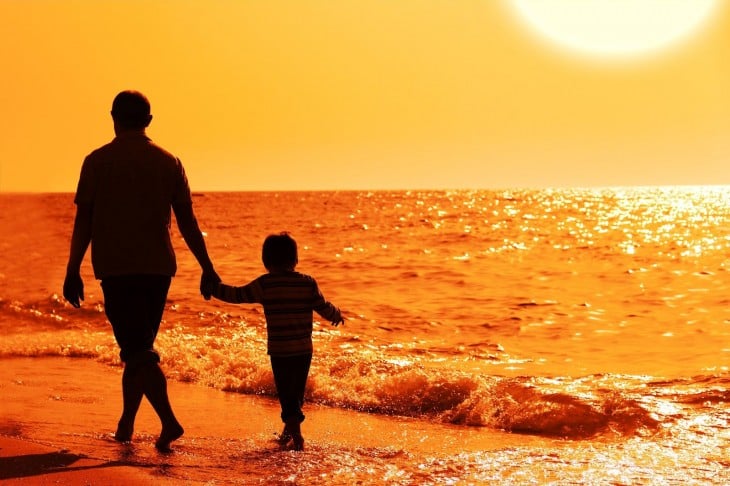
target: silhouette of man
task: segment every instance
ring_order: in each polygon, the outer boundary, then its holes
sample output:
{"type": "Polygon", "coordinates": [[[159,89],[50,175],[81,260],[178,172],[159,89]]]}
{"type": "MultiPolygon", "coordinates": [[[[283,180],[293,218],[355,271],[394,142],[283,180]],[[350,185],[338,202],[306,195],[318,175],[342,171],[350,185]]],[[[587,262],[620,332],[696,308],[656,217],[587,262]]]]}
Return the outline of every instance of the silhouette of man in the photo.
{"type": "Polygon", "coordinates": [[[89,244],[95,277],[101,281],[106,315],[112,326],[124,366],[122,381],[123,411],[114,437],[124,443],[132,439],[135,417],[143,396],[147,397],[160,419],[163,428],[155,445],[160,451],[167,451],[171,442],[181,437],[184,431],[174,414],[168,396],[166,378],[159,365],[160,358],[153,346],[162,317],[172,276],[176,273],[176,262],[169,231],[172,208],[184,240],[202,268],[201,291],[207,300],[211,296],[203,289],[220,280],[208,255],[205,243],[193,211],[191,194],[184,169],[179,159],[151,141],[144,132],[152,119],[149,102],[143,94],[135,91],[123,91],[114,98],[111,112],[116,136],[112,141],[89,154],[83,162],[75,199],[76,213],[64,286],[64,298],[76,308],[84,298],[80,267],[89,244]]]}

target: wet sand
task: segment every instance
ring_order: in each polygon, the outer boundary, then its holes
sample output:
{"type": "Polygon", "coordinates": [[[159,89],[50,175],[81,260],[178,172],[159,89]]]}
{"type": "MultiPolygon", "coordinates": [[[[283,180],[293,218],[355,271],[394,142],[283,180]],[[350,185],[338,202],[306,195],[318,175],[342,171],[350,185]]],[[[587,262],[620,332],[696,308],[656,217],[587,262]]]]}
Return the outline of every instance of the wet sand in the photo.
{"type": "MultiPolygon", "coordinates": [[[[544,438],[519,436],[476,428],[455,427],[407,418],[389,417],[319,406],[307,406],[303,431],[307,441],[304,452],[282,450],[273,440],[281,428],[278,404],[273,398],[228,393],[192,384],[169,381],[172,404],[187,433],[173,447],[173,453],[163,454],[155,450],[154,443],[159,433],[159,424],[151,407],[144,401],[138,415],[134,439],[130,445],[114,442],[112,435],[120,410],[120,387],[121,369],[86,359],[36,358],[0,359],[0,479],[24,483],[51,482],[61,484],[143,484],[185,483],[290,484],[311,479],[316,465],[326,472],[321,484],[345,484],[354,478],[368,478],[367,469],[377,463],[411,462],[416,457],[437,456],[441,453],[488,451],[526,443],[546,443],[544,438]],[[335,456],[343,463],[330,464],[335,456]]],[[[377,483],[385,479],[380,471],[369,478],[377,483]]]]}
{"type": "Polygon", "coordinates": [[[57,447],[42,444],[26,439],[21,439],[0,435],[0,480],[12,484],[35,484],[42,483],[65,484],[176,484],[174,480],[165,478],[153,468],[145,468],[122,462],[88,456],[57,447]]]}

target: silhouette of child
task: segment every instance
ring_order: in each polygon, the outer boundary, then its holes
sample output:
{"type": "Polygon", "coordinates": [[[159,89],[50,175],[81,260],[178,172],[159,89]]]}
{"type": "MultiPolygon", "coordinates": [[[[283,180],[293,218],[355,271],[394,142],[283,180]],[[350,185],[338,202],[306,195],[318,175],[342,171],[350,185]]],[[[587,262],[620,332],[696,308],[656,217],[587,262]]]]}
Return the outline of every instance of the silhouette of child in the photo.
{"type": "Polygon", "coordinates": [[[300,425],[305,417],[302,411],[305,389],[313,353],[312,335],[313,310],[336,326],[344,322],[341,311],[323,297],[314,278],[294,270],[298,262],[297,243],[287,232],[267,236],[263,244],[262,255],[263,265],[269,271],[244,286],[232,286],[219,282],[211,282],[208,289],[213,297],[228,303],[259,303],[263,305],[267,329],[267,344],[276,388],[281,407],[281,418],[285,425],[278,442],[285,447],[291,442],[294,450],[302,450],[304,442],[300,425]]]}

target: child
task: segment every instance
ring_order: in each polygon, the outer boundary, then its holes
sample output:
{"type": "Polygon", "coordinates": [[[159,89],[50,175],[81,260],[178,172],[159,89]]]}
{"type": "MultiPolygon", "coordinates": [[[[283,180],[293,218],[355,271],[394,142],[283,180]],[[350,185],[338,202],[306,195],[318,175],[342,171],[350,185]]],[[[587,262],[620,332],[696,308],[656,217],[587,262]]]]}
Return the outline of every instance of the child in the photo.
{"type": "Polygon", "coordinates": [[[303,450],[304,440],[299,426],[305,417],[302,412],[305,388],[313,352],[312,337],[313,310],[336,326],[344,321],[339,309],[324,299],[315,280],[310,276],[299,273],[294,270],[298,262],[297,246],[295,241],[287,232],[278,234],[270,235],[264,241],[262,252],[263,263],[268,272],[244,286],[237,287],[219,283],[211,285],[210,291],[213,297],[229,303],[259,303],[263,305],[267,328],[268,347],[274,379],[281,407],[281,418],[285,425],[278,442],[285,447],[292,440],[294,450],[303,450]]]}

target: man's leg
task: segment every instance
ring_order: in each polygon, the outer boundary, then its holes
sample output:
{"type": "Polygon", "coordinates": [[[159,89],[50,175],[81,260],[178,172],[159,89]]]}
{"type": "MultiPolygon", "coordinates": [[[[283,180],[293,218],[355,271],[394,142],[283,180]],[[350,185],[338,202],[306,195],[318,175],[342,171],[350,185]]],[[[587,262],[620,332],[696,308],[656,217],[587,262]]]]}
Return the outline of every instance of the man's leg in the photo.
{"type": "Polygon", "coordinates": [[[183,428],[177,420],[172,409],[167,392],[167,382],[164,373],[157,362],[154,362],[145,364],[140,371],[143,378],[144,388],[144,393],[158,415],[162,424],[162,429],[159,437],[155,445],[160,451],[168,451],[170,443],[182,436],[184,432],[183,428]]]}
{"type": "Polygon", "coordinates": [[[157,448],[164,451],[169,450],[169,444],[184,434],[183,429],[174,415],[169,400],[165,375],[159,365],[159,356],[154,349],[154,343],[163,313],[170,282],[170,277],[142,275],[119,277],[102,281],[105,299],[105,310],[114,330],[115,337],[121,348],[121,357],[125,364],[122,382],[124,407],[117,431],[118,440],[131,440],[135,417],[143,395],[147,397],[158,415],[162,424],[162,431],[156,443],[157,448]]]}
{"type": "Polygon", "coordinates": [[[133,433],[135,418],[144,394],[144,385],[141,379],[141,376],[137,369],[132,365],[125,364],[122,380],[123,410],[117,429],[115,439],[120,442],[126,442],[131,441],[133,433]]]}
{"type": "Polygon", "coordinates": [[[122,377],[122,387],[123,409],[115,435],[116,441],[127,442],[132,440],[135,419],[144,394],[143,385],[136,360],[130,360],[133,356],[133,352],[139,347],[137,337],[140,332],[140,320],[137,312],[138,306],[136,302],[138,298],[134,279],[130,277],[115,277],[102,280],[101,285],[104,295],[105,313],[112,326],[115,338],[120,348],[120,357],[124,365],[124,371],[122,377]]]}
{"type": "Polygon", "coordinates": [[[184,430],[177,420],[172,409],[167,391],[167,383],[165,375],[159,365],[159,356],[154,352],[146,351],[130,356],[127,360],[123,377],[123,387],[124,409],[117,433],[117,440],[123,441],[125,430],[129,430],[130,441],[135,417],[143,396],[147,398],[160,419],[162,426],[162,430],[155,445],[159,449],[165,451],[169,450],[169,444],[183,435],[184,430]]]}

